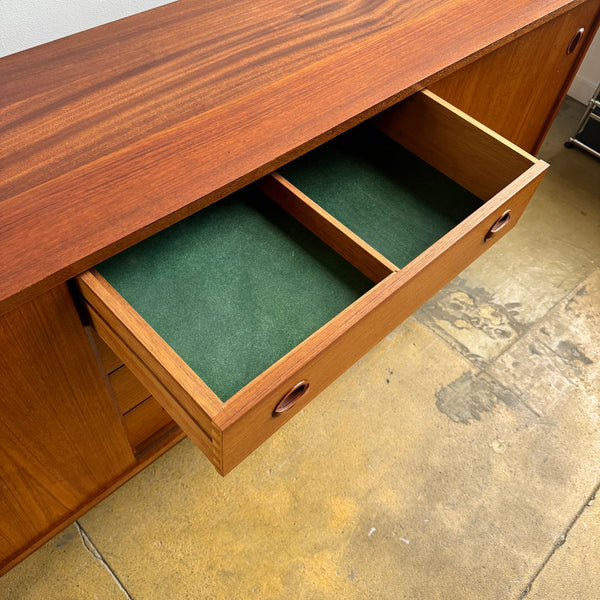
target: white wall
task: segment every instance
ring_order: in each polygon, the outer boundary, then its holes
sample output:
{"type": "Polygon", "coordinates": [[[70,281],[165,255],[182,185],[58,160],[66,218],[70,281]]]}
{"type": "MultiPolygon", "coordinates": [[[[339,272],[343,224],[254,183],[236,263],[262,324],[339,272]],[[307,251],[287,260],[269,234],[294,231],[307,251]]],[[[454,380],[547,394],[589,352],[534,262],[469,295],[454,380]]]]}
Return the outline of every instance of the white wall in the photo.
{"type": "Polygon", "coordinates": [[[596,35],[576,76],[568,93],[568,95],[578,100],[583,103],[587,104],[596,88],[600,83],[600,30],[596,35]]]}
{"type": "Polygon", "coordinates": [[[0,0],[0,56],[4,56],[56,39],[168,3],[173,0],[0,0]]]}

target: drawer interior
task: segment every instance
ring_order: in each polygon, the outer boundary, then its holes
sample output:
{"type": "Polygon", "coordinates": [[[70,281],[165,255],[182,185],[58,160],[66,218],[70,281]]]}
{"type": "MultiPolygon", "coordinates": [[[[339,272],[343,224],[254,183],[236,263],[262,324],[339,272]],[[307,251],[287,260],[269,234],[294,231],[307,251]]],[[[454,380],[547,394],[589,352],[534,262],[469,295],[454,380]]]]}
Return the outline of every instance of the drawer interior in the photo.
{"type": "MultiPolygon", "coordinates": [[[[442,110],[441,126],[426,133],[431,142],[422,145],[418,131],[427,107],[417,106],[416,118],[405,105],[377,122],[386,134],[367,122],[288,164],[261,189],[249,186],[97,266],[97,270],[208,386],[223,403],[231,397],[392,272],[402,269],[475,211],[507,177],[518,176],[520,164],[502,179],[486,177],[485,171],[498,172],[494,164],[497,148],[489,159],[477,148],[484,174],[474,179],[463,155],[472,142],[438,134],[458,122],[464,134],[464,121],[452,111],[442,110]],[[415,146],[422,159],[403,146],[415,146]],[[280,196],[291,188],[291,195],[280,196]]],[[[417,103],[428,102],[428,96],[420,96],[417,103]]]]}
{"type": "Polygon", "coordinates": [[[482,203],[479,198],[429,165],[370,124],[355,128],[278,170],[280,174],[338,220],[358,235],[399,268],[406,265],[478,208],[482,203]]]}
{"type": "MultiPolygon", "coordinates": [[[[527,154],[425,90],[379,115],[370,123],[356,128],[244,189],[119,254],[78,277],[79,290],[86,302],[91,324],[152,395],[224,475],[388,333],[515,224],[548,166],[527,154]]],[[[142,415],[135,424],[157,421],[142,415]]]]}
{"type": "Polygon", "coordinates": [[[213,205],[97,266],[97,270],[116,290],[201,378],[223,402],[371,288],[373,284],[367,277],[255,188],[247,188],[213,205]]]}

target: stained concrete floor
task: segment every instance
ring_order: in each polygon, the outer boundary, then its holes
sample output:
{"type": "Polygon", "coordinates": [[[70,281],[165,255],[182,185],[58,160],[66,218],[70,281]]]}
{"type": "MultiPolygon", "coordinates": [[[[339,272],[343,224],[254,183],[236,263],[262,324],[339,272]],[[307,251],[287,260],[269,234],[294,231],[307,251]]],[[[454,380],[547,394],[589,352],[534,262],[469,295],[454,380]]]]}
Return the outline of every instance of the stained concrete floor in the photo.
{"type": "Polygon", "coordinates": [[[0,580],[0,597],[10,599],[216,599],[489,599],[582,600],[600,598],[600,504],[593,501],[600,482],[600,160],[562,146],[583,107],[567,100],[540,155],[553,166],[517,228],[390,335],[224,480],[186,439],[86,515],[31,556],[0,580]]]}

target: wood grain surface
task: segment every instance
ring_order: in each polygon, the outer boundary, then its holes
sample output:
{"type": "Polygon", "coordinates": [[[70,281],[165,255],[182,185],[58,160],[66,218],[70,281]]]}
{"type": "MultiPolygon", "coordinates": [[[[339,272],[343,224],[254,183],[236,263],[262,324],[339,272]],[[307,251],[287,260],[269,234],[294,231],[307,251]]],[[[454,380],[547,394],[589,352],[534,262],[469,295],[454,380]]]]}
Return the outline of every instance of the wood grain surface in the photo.
{"type": "Polygon", "coordinates": [[[108,378],[122,415],[133,409],[138,405],[151,396],[151,395],[127,367],[123,365],[110,374],[108,378]]]}
{"type": "Polygon", "coordinates": [[[114,483],[122,474],[135,466],[134,458],[118,413],[109,394],[66,286],[63,285],[0,317],[0,445],[0,571],[27,547],[33,547],[44,534],[59,527],[92,498],[114,483]]]}
{"type": "Polygon", "coordinates": [[[535,163],[536,159],[428,90],[425,90],[384,112],[375,119],[377,126],[393,139],[482,200],[487,201],[512,182],[535,163]]]}
{"type": "Polygon", "coordinates": [[[258,184],[263,192],[343,257],[372,281],[377,284],[397,269],[395,265],[331,215],[278,173],[275,172],[260,180],[258,184]]]}
{"type": "Polygon", "coordinates": [[[106,373],[108,375],[120,368],[124,363],[97,334],[91,327],[89,329],[92,335],[93,343],[97,352],[103,369],[106,373]]]}
{"type": "Polygon", "coordinates": [[[179,427],[171,419],[168,414],[154,398],[150,397],[124,415],[124,422],[130,444],[134,450],[136,456],[146,450],[157,438],[166,434],[179,427]]]}
{"type": "MultiPolygon", "coordinates": [[[[99,335],[111,346],[155,397],[205,453],[221,474],[227,473],[377,342],[491,245],[486,234],[506,210],[512,210],[511,222],[495,239],[514,226],[549,165],[534,158],[428,91],[424,91],[386,113],[379,120],[392,137],[399,136],[405,146],[480,193],[483,204],[401,270],[385,260],[379,264],[389,274],[382,281],[249,383],[225,403],[219,402],[202,381],[115,290],[94,268],[78,277],[79,287],[88,305],[89,315],[99,335]],[[301,381],[309,381],[309,388],[290,412],[273,417],[273,408],[290,389],[301,381]]],[[[358,262],[370,264],[379,257],[352,234],[347,241],[347,230],[280,177],[275,175],[260,182],[264,187],[310,226],[329,244],[358,251],[358,262]]],[[[382,227],[395,225],[382,219],[382,227]]]]}
{"type": "Polygon", "coordinates": [[[582,60],[589,45],[593,39],[600,20],[600,2],[588,2],[545,24],[526,36],[520,38],[434,84],[431,89],[484,124],[488,125],[503,136],[533,154],[538,151],[582,60]],[[574,36],[581,27],[585,30],[583,37],[574,51],[568,54],[567,49],[574,36]],[[537,59],[543,47],[543,61],[537,59]],[[502,79],[497,76],[499,70],[503,73],[502,79]]]}
{"type": "Polygon", "coordinates": [[[90,266],[268,172],[292,158],[451,71],[578,4],[582,0],[480,0],[416,0],[342,3],[293,0],[258,0],[251,4],[231,0],[181,1],[1,59],[0,154],[2,158],[0,181],[0,310],[6,310],[86,269],[90,266]]]}

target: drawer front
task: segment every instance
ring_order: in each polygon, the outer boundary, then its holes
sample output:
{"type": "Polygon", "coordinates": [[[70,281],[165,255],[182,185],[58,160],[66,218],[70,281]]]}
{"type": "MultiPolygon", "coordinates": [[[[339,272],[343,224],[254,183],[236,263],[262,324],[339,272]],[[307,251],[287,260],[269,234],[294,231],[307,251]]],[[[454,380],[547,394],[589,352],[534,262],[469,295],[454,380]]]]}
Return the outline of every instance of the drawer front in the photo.
{"type": "Polygon", "coordinates": [[[132,372],[97,333],[91,328],[93,344],[97,350],[103,369],[107,376],[109,385],[116,401],[129,442],[135,455],[139,458],[146,451],[163,441],[166,436],[180,430],[177,425],[132,372]]]}
{"type": "Polygon", "coordinates": [[[129,368],[123,365],[108,375],[109,381],[115,395],[121,414],[124,415],[148,398],[150,394],[133,374],[129,368]]]}
{"type": "Polygon", "coordinates": [[[123,362],[111,349],[97,334],[94,330],[90,330],[93,332],[93,341],[99,355],[100,361],[107,375],[109,375],[115,371],[123,365],[123,362]]]}
{"type": "Polygon", "coordinates": [[[168,414],[164,409],[154,398],[150,397],[126,413],[123,418],[128,438],[136,456],[138,456],[154,444],[163,436],[169,433],[177,427],[168,414]]]}
{"type": "Polygon", "coordinates": [[[427,91],[378,117],[377,126],[389,136],[479,198],[483,204],[406,265],[385,258],[345,226],[343,217],[332,216],[276,174],[263,183],[262,189],[297,219],[374,281],[376,285],[223,403],[177,354],[111,286],[98,272],[92,270],[79,276],[79,285],[96,331],[171,416],[205,453],[222,474],[227,473],[301,409],[366,352],[515,225],[547,167],[427,91]]]}

